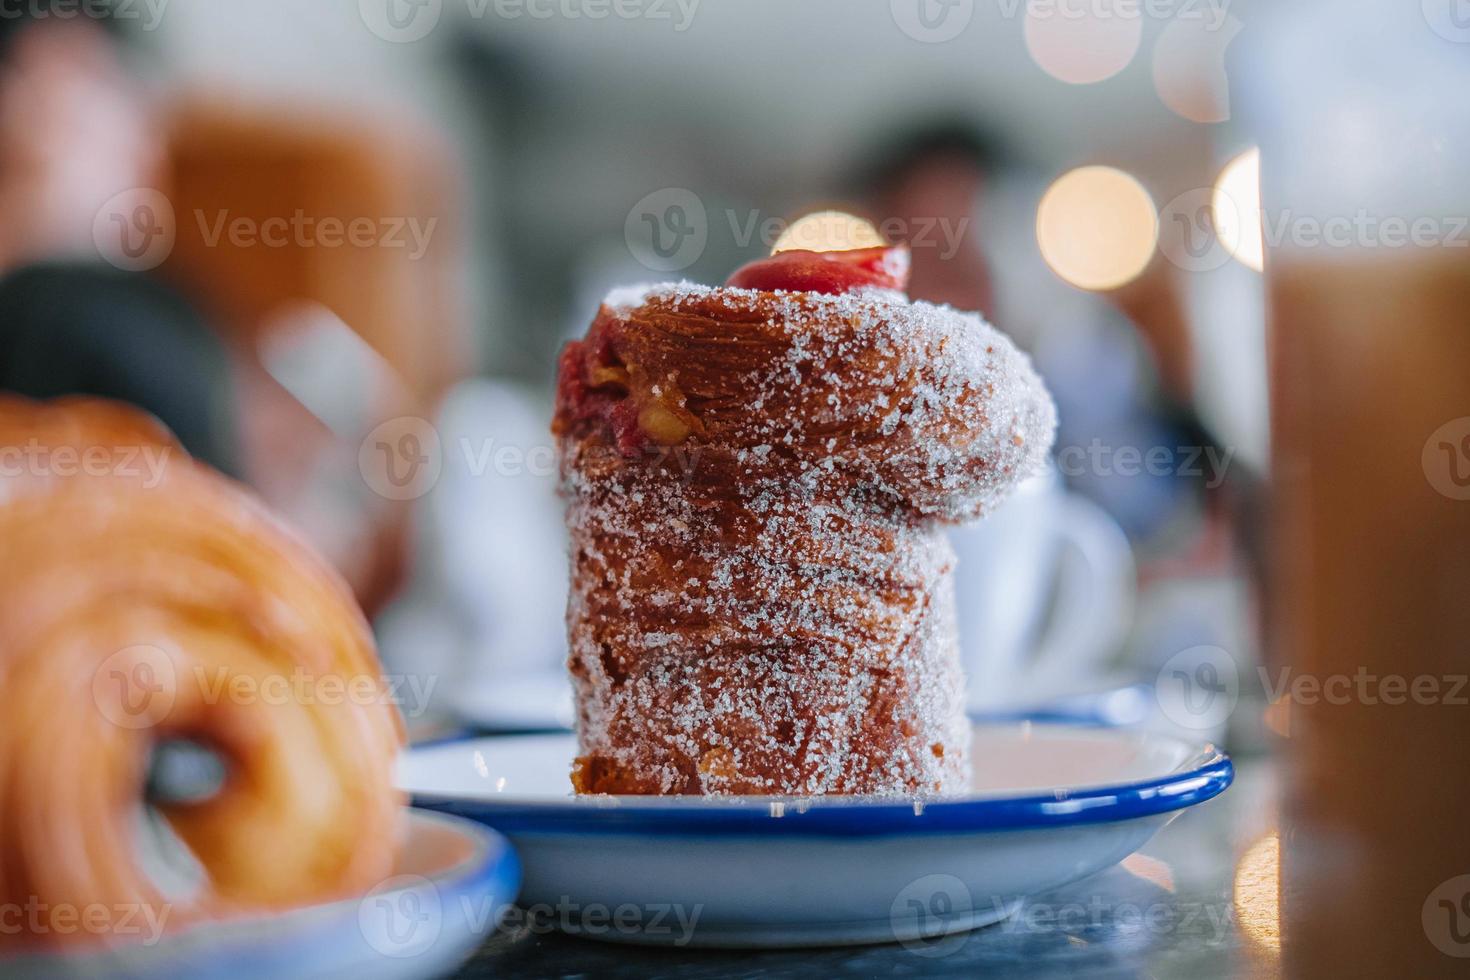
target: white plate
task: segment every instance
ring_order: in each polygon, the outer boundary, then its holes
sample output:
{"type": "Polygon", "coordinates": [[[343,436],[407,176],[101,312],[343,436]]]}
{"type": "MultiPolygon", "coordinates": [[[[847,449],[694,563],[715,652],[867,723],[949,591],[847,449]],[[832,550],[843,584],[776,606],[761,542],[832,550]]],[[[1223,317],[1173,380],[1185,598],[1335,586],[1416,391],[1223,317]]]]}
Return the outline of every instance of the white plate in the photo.
{"type": "Polygon", "coordinates": [[[409,831],[392,876],[359,900],[349,900],[246,919],[200,925],[150,941],[101,950],[0,957],[0,977],[46,977],[144,978],[189,977],[195,980],[255,980],[259,978],[340,978],[344,980],[401,980],[441,976],[457,967],[482,943],[515,898],[519,872],[517,857],[503,837],[470,820],[410,810],[409,831]]]}
{"type": "Polygon", "coordinates": [[[480,820],[512,838],[525,870],[520,902],[533,916],[573,932],[619,941],[737,947],[923,940],[1002,919],[1021,900],[1109,867],[1134,851],[1181,810],[1219,795],[1234,777],[1230,761],[1220,750],[1156,734],[1023,723],[976,726],[973,741],[974,775],[970,794],[940,799],[571,796],[567,774],[576,748],[571,735],[493,737],[415,748],[400,763],[399,785],[413,795],[416,804],[480,820]]]}

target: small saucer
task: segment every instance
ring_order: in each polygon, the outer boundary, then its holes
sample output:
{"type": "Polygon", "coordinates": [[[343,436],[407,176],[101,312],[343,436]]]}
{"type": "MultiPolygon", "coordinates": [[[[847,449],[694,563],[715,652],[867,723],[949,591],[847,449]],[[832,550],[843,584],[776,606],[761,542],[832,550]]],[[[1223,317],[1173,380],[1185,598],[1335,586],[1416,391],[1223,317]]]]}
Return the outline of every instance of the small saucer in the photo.
{"type": "Polygon", "coordinates": [[[418,805],[482,821],[511,837],[526,870],[520,901],[534,922],[538,914],[565,930],[614,941],[733,947],[794,946],[924,940],[1002,919],[1023,899],[1109,867],[1136,850],[1183,809],[1212,799],[1234,778],[1230,760],[1218,749],[1159,734],[1025,723],[976,725],[973,735],[974,776],[968,794],[933,799],[571,796],[567,775],[576,747],[571,735],[491,737],[414,749],[401,760],[399,783],[418,805]]]}
{"type": "Polygon", "coordinates": [[[107,949],[26,954],[0,960],[0,974],[8,978],[47,977],[146,978],[172,976],[209,980],[253,980],[257,978],[350,978],[354,980],[413,980],[449,973],[477,949],[515,900],[520,863],[504,838],[478,823],[449,815],[410,810],[406,839],[392,876],[361,898],[242,919],[210,923],[107,949]]]}

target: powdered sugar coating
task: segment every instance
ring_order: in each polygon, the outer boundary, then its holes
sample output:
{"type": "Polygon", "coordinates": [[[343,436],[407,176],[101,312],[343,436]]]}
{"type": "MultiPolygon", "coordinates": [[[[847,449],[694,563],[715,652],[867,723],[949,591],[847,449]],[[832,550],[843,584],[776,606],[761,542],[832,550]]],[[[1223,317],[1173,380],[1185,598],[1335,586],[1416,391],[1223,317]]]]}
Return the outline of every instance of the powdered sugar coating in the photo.
{"type": "Polygon", "coordinates": [[[857,470],[921,512],[947,522],[962,522],[985,515],[1018,481],[1042,469],[1056,429],[1055,406],[1024,352],[977,314],[908,299],[896,291],[874,290],[835,295],[757,291],[680,282],[613,291],[606,307],[617,315],[653,324],[686,311],[698,317],[765,315],[764,327],[784,333],[790,343],[773,361],[759,363],[741,378],[740,389],[748,395],[735,436],[748,453],[776,451],[818,438],[810,453],[812,465],[857,470]]]}
{"type": "MultiPolygon", "coordinates": [[[[679,445],[619,453],[598,420],[559,408],[558,424],[574,564],[569,616],[570,662],[579,702],[580,788],[626,792],[917,793],[954,791],[964,786],[967,730],[954,624],[951,552],[938,525],[982,515],[1044,461],[1056,423],[1053,405],[1024,355],[979,317],[877,291],[837,295],[753,291],[678,283],[620,291],[608,297],[585,353],[632,373],[630,397],[653,398],[693,420],[695,431],[679,445]]],[[[596,371],[574,350],[562,373],[596,371]]]]}

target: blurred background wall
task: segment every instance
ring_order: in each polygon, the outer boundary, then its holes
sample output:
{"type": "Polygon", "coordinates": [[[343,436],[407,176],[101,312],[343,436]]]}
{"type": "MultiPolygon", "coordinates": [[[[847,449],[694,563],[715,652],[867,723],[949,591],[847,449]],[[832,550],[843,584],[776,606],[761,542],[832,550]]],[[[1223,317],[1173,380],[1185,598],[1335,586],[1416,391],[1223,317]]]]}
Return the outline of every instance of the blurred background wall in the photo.
{"type": "MultiPolygon", "coordinates": [[[[56,295],[91,296],[99,267],[122,294],[163,287],[186,332],[213,338],[228,371],[161,354],[124,384],[68,377],[45,385],[15,368],[38,396],[82,386],[140,401],[183,431],[197,413],[137,393],[179,388],[169,369],[194,377],[219,432],[189,447],[250,483],[340,567],[377,623],[389,660],[458,678],[459,711],[482,693],[500,707],[561,699],[562,540],[546,426],[556,349],[584,328],[610,287],[673,277],[720,283],[735,266],[765,253],[789,220],[824,206],[859,212],[914,249],[913,296],[983,312],[1032,353],[1062,408],[1053,495],[1073,512],[1094,507],[1093,533],[1028,540],[1023,549],[1089,572],[1038,571],[1036,593],[1002,603],[1028,612],[1013,628],[1033,648],[1091,632],[1097,669],[1151,672],[1180,650],[1225,648],[1251,663],[1257,616],[1249,571],[1259,560],[1258,485],[1268,455],[1256,165],[1229,105],[1235,42],[1270,5],[1250,0],[872,0],[753,0],[334,0],[322,3],[117,0],[106,17],[58,17],[60,0],[10,24],[11,158],[92,160],[85,184],[45,166],[8,168],[11,197],[68,203],[12,229],[11,270],[62,260],[88,267],[7,279],[16,310],[53,307],[56,295]],[[27,123],[33,89],[76,90],[27,123]],[[1048,637],[1064,606],[1083,619],[1048,637]],[[1220,231],[1222,190],[1234,235],[1220,231]],[[64,65],[91,64],[81,84],[64,65]],[[126,94],[107,110],[102,92],[126,94]]],[[[158,320],[156,298],[136,304],[139,323],[158,320]]],[[[973,609],[991,608],[994,585],[977,585],[973,609]]],[[[1000,687],[1007,697],[1059,694],[1000,687]]],[[[1119,680],[1078,674],[1075,686],[1119,680]]],[[[111,301],[90,312],[105,325],[111,301]]]]}
{"type": "MultiPolygon", "coordinates": [[[[623,245],[623,220],[636,201],[664,187],[695,188],[712,214],[708,244],[700,260],[681,272],[695,279],[715,280],[762,245],[741,234],[753,218],[782,218],[838,196],[878,151],[915,125],[938,119],[971,119],[1001,137],[1035,184],[1020,193],[1015,240],[997,243],[987,230],[971,237],[1038,263],[1026,208],[1051,176],[1072,165],[1099,161],[1141,178],[1158,205],[1213,182],[1221,165],[1245,146],[1230,125],[1226,56],[1259,2],[1194,0],[1146,5],[1153,15],[1075,22],[1060,13],[1029,34],[1024,1],[958,3],[937,31],[905,33],[903,4],[708,0],[646,4],[642,16],[566,17],[549,5],[446,0],[413,7],[410,41],[387,41],[370,28],[386,17],[387,4],[347,0],[309,5],[267,0],[233,9],[172,0],[150,37],[146,68],[167,90],[212,91],[278,106],[299,106],[304,99],[377,119],[416,119],[443,133],[462,161],[472,237],[463,259],[468,314],[484,368],[544,381],[551,351],[611,283],[647,275],[623,245]],[[1064,81],[1116,70],[1090,85],[1064,81]]],[[[1231,378],[1259,378],[1248,322],[1230,314],[1257,295],[1256,280],[1231,263],[1194,278],[1192,326],[1212,359],[1242,365],[1231,378]]],[[[1264,412],[1210,389],[1213,410],[1258,459],[1264,412]]],[[[1027,288],[1052,289],[1057,284],[1039,275],[1027,288]]],[[[1030,296],[1031,306],[1065,300],[1030,296]]],[[[1100,0],[1076,10],[1108,9],[1100,0]]]]}

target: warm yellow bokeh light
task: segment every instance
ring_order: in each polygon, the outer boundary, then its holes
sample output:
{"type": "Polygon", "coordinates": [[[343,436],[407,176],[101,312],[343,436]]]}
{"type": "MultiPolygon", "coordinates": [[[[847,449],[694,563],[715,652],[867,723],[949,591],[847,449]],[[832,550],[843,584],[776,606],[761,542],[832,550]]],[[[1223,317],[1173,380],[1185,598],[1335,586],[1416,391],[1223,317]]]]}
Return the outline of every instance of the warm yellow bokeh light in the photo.
{"type": "Polygon", "coordinates": [[[829,251],[843,251],[883,246],[888,244],[871,223],[863,219],[843,212],[827,210],[806,215],[789,226],[778,238],[772,248],[772,254],[792,250],[829,251]]]}
{"type": "Polygon", "coordinates": [[[1211,210],[1217,237],[1234,258],[1258,272],[1264,268],[1264,248],[1260,196],[1260,156],[1258,148],[1253,148],[1232,159],[1222,171],[1214,187],[1211,210]]]}
{"type": "Polygon", "coordinates": [[[1150,195],[1136,179],[1118,169],[1102,166],[1088,166],[1065,173],[1047,190],[1038,207],[1036,228],[1039,247],[1046,262],[1061,278],[1078,287],[1091,290],[1105,290],[1120,287],[1138,276],[1150,262],[1158,239],[1158,216],[1150,195]]]}
{"type": "Polygon", "coordinates": [[[1233,904],[1236,922],[1241,931],[1261,950],[1272,954],[1280,952],[1280,912],[1279,908],[1280,848],[1278,834],[1270,833],[1253,843],[1238,861],[1235,869],[1233,904]]]}

